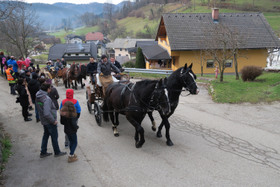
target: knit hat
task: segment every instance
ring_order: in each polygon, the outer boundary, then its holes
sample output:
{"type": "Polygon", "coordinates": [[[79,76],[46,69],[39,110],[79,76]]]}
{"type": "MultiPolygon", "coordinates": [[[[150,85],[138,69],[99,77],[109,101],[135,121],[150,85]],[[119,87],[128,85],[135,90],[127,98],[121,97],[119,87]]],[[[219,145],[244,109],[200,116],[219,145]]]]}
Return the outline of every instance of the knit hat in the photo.
{"type": "Polygon", "coordinates": [[[106,55],[102,55],[101,58],[102,60],[108,57],[106,55]]]}

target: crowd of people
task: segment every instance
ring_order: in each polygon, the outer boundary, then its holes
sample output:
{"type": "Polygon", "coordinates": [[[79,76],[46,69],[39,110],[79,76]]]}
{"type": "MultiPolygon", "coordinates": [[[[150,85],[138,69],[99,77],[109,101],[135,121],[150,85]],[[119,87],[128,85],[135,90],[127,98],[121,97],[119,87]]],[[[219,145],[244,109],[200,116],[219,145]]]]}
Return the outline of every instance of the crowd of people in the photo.
{"type": "MultiPolygon", "coordinates": [[[[53,154],[47,151],[48,138],[51,137],[51,139],[55,157],[66,155],[66,152],[61,151],[58,144],[57,117],[57,110],[59,110],[59,106],[58,102],[59,96],[58,92],[55,87],[52,86],[52,80],[45,76],[45,74],[40,72],[39,68],[34,67],[29,58],[24,59],[21,57],[17,60],[14,56],[6,57],[2,51],[1,54],[0,60],[1,64],[1,73],[8,81],[10,88],[10,95],[16,95],[16,103],[20,104],[22,111],[22,115],[25,122],[33,121],[32,120],[30,111],[35,109],[36,123],[40,122],[43,126],[44,131],[42,139],[40,159],[53,154]]],[[[78,101],[73,98],[74,92],[71,88],[66,91],[66,99],[61,102],[61,124],[64,125],[65,139],[65,147],[70,149],[70,153],[68,158],[68,162],[73,162],[77,160],[77,155],[74,154],[77,144],[77,128],[78,130],[77,120],[80,116],[81,108],[78,101]],[[69,102],[73,104],[74,108],[72,106],[69,102]],[[75,115],[72,113],[78,113],[75,115]]]]}
{"type": "MultiPolygon", "coordinates": [[[[41,122],[44,130],[41,145],[40,159],[52,155],[52,153],[46,151],[49,137],[51,137],[52,145],[55,157],[66,155],[67,153],[61,151],[58,144],[57,117],[57,111],[60,110],[60,123],[64,125],[65,139],[65,148],[70,148],[70,152],[68,158],[68,162],[73,162],[78,160],[75,150],[77,146],[77,139],[78,121],[81,111],[80,103],[74,98],[74,90],[70,89],[66,89],[66,99],[62,100],[60,107],[58,103],[59,94],[55,87],[52,86],[52,80],[47,77],[44,73],[40,72],[39,65],[36,69],[29,58],[20,57],[17,59],[13,56],[5,56],[3,52],[0,52],[1,74],[5,76],[8,81],[10,88],[10,95],[16,95],[16,102],[20,104],[22,111],[22,115],[25,122],[32,121],[30,110],[35,110],[36,123],[41,122]]],[[[101,61],[97,63],[92,56],[87,67],[87,75],[89,75],[94,84],[95,80],[93,75],[97,73],[100,75],[100,80],[103,86],[103,94],[108,85],[113,82],[111,75],[111,72],[119,73],[123,70],[119,62],[115,61],[115,58],[111,57],[109,62],[106,55],[102,55],[101,61]]],[[[49,69],[52,65],[56,71],[63,68],[67,65],[63,57],[60,61],[59,59],[53,64],[48,61],[46,68],[49,69]]]]}

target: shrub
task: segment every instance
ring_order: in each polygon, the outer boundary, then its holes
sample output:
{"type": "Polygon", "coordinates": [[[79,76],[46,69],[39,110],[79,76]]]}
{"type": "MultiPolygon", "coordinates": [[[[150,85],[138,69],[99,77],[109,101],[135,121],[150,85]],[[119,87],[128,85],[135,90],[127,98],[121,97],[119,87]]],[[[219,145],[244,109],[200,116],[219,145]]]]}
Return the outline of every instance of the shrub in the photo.
{"type": "Polygon", "coordinates": [[[125,62],[122,66],[126,68],[135,68],[135,62],[131,61],[127,61],[129,62],[125,62]]]}
{"type": "Polygon", "coordinates": [[[142,54],[142,50],[139,46],[137,52],[136,56],[136,60],[135,67],[138,68],[145,68],[145,59],[143,53],[142,54]]]}
{"type": "Polygon", "coordinates": [[[262,73],[263,69],[261,67],[253,66],[245,66],[241,71],[242,76],[241,74],[241,76],[243,81],[254,81],[256,77],[260,76],[262,73]]]}

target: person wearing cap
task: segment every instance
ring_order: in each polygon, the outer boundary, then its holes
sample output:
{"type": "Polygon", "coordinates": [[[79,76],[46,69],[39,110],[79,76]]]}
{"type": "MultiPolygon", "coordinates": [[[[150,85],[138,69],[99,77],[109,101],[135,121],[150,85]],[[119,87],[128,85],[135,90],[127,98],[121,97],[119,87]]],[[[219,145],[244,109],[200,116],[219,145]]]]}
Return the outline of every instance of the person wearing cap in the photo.
{"type": "Polygon", "coordinates": [[[14,56],[11,56],[11,57],[7,62],[8,67],[10,64],[13,66],[13,71],[15,72],[15,76],[18,77],[19,76],[18,69],[18,65],[16,61],[14,56]]]}
{"type": "Polygon", "coordinates": [[[15,89],[14,87],[16,83],[16,76],[14,71],[13,70],[13,66],[11,63],[9,66],[8,64],[8,69],[6,71],[7,79],[9,83],[10,89],[10,94],[15,95],[16,95],[15,89]]]}
{"type": "Polygon", "coordinates": [[[105,94],[105,92],[109,84],[113,83],[113,79],[111,74],[112,70],[117,73],[120,73],[120,70],[114,65],[110,62],[109,63],[106,55],[102,55],[101,60],[98,64],[97,71],[99,74],[99,78],[102,85],[103,93],[104,96],[105,94]]]}
{"type": "Polygon", "coordinates": [[[61,69],[63,69],[63,66],[59,59],[57,59],[57,60],[54,64],[54,69],[56,72],[61,69]]]}

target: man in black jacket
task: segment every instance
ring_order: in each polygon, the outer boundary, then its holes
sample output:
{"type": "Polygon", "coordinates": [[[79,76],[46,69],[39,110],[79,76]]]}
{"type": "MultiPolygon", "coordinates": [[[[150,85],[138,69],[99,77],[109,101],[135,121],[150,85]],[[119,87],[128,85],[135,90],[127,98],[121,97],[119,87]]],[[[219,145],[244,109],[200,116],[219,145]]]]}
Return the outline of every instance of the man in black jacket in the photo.
{"type": "Polygon", "coordinates": [[[117,67],[122,73],[124,70],[121,65],[118,61],[116,61],[114,57],[111,57],[110,59],[111,63],[117,67]]]}
{"type": "Polygon", "coordinates": [[[35,104],[36,94],[40,89],[40,83],[38,79],[38,75],[34,72],[32,74],[32,78],[29,82],[28,85],[28,89],[30,93],[32,102],[35,106],[35,112],[36,118],[36,122],[39,122],[40,121],[38,112],[37,108],[35,104]]]}
{"type": "Polygon", "coordinates": [[[91,78],[92,84],[96,83],[95,82],[94,74],[98,73],[97,72],[97,67],[98,63],[95,62],[93,57],[91,57],[90,60],[90,62],[87,66],[87,76],[88,74],[91,78]]]}

